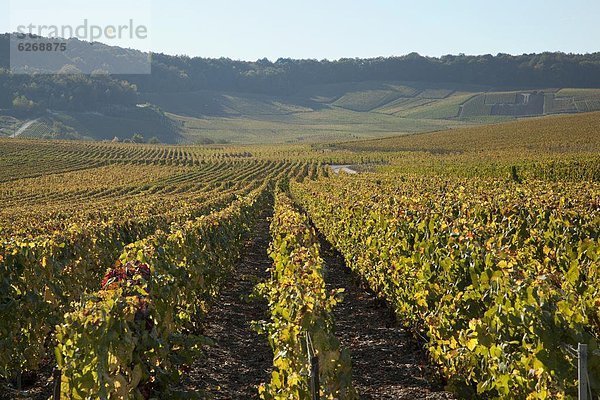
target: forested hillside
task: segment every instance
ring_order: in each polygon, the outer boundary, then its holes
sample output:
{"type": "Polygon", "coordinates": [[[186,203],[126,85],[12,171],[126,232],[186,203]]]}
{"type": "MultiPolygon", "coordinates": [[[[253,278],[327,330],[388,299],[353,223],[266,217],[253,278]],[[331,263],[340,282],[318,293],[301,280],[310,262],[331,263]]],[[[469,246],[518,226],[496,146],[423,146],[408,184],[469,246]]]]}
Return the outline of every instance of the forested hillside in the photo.
{"type": "MultiPolygon", "coordinates": [[[[212,89],[272,94],[291,94],[309,85],[348,82],[379,81],[398,81],[447,82],[488,86],[501,88],[600,87],[600,53],[582,55],[557,53],[528,54],[516,56],[506,54],[473,56],[461,55],[448,55],[440,58],[424,57],[415,52],[404,56],[367,59],[313,60],[297,60],[281,58],[275,61],[264,59],[251,62],[223,58],[217,59],[159,54],[152,54],[152,75],[114,77],[124,79],[137,85],[140,91],[147,92],[166,91],[170,92],[212,89]]],[[[88,47],[87,53],[96,53],[109,58],[110,54],[128,55],[122,48],[96,45],[88,47]]],[[[9,35],[0,35],[1,65],[8,67],[8,49],[9,35]]],[[[83,42],[73,39],[68,41],[70,46],[83,46],[83,42]]],[[[65,60],[65,64],[74,64],[73,60],[65,60]]],[[[128,53],[133,56],[135,50],[128,53]]]]}
{"type": "MultiPolygon", "coordinates": [[[[109,75],[99,70],[92,74],[44,74],[51,71],[33,70],[29,75],[9,73],[9,34],[0,35],[0,117],[0,135],[29,137],[93,139],[97,140],[130,139],[136,135],[166,143],[273,142],[342,140],[441,130],[469,124],[483,124],[530,116],[596,111],[600,109],[600,53],[582,55],[558,53],[548,53],[516,56],[506,55],[423,57],[415,53],[397,57],[366,59],[314,60],[296,60],[288,59],[247,61],[153,54],[151,75],[109,75]]],[[[63,71],[89,70],[92,60],[139,61],[141,52],[71,39],[67,44],[81,56],[73,60],[64,55],[63,71]]]]}

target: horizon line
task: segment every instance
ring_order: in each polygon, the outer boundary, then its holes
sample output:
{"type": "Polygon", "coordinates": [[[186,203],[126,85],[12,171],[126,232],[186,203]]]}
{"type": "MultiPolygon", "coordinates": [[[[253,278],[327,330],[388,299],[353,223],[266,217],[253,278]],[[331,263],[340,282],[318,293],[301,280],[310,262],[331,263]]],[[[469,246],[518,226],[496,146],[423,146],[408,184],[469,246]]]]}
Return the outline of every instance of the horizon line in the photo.
{"type": "MultiPolygon", "coordinates": [[[[335,62],[343,60],[371,60],[380,59],[401,58],[413,55],[424,58],[437,59],[442,59],[448,57],[479,57],[490,56],[495,58],[501,56],[507,56],[514,57],[549,54],[562,54],[572,56],[582,56],[599,54],[600,50],[591,52],[569,52],[561,50],[546,50],[538,52],[522,53],[515,53],[499,52],[495,54],[489,53],[468,54],[463,52],[455,53],[449,53],[441,55],[432,55],[422,54],[417,51],[413,51],[402,54],[396,54],[373,56],[350,56],[335,58],[318,58],[302,57],[298,58],[290,57],[279,57],[275,60],[268,57],[260,57],[254,60],[250,59],[235,58],[231,56],[208,56],[172,53],[167,53],[160,51],[145,51],[137,48],[125,47],[115,44],[109,44],[102,42],[92,42],[75,37],[67,38],[60,38],[47,38],[53,40],[74,40],[92,45],[98,44],[109,47],[135,51],[150,55],[154,54],[175,57],[186,57],[192,59],[212,59],[217,60],[224,59],[241,62],[248,62],[250,63],[267,60],[271,63],[275,63],[280,60],[304,61],[335,62]]],[[[2,32],[0,36],[6,35],[10,36],[22,34],[18,32],[2,32]]],[[[33,34],[32,36],[43,38],[43,36],[33,34]]]]}

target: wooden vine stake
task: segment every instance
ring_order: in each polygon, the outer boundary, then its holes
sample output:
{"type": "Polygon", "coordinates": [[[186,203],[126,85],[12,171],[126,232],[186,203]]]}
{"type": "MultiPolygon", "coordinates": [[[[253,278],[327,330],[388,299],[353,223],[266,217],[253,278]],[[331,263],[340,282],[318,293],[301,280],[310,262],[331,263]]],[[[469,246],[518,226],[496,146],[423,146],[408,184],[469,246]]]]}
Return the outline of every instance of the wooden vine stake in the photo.
{"type": "Polygon", "coordinates": [[[577,351],[578,357],[578,400],[588,400],[587,360],[588,354],[588,348],[587,344],[579,343],[577,351]]]}
{"type": "Polygon", "coordinates": [[[320,400],[320,393],[319,370],[319,360],[318,356],[314,355],[310,358],[311,366],[311,373],[310,377],[311,393],[311,400],[320,400]]]}

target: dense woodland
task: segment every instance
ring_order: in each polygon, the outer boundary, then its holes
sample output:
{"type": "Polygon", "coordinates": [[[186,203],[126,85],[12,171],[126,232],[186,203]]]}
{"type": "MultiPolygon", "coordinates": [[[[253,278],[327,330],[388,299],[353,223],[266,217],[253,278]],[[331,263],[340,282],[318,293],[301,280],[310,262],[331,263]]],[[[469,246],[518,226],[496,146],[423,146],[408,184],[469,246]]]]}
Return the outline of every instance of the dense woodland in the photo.
{"type": "MultiPolygon", "coordinates": [[[[49,108],[60,110],[86,110],[102,108],[108,105],[130,105],[136,101],[136,92],[181,92],[207,89],[212,90],[234,91],[280,95],[290,95],[307,86],[347,82],[376,81],[417,81],[437,83],[447,82],[505,88],[600,87],[600,53],[584,54],[545,53],[514,56],[506,54],[473,56],[461,55],[448,55],[440,58],[426,57],[413,53],[404,56],[372,59],[308,60],[279,59],[274,62],[264,59],[253,62],[239,61],[224,58],[216,59],[158,54],[152,56],[152,75],[111,76],[46,75],[30,76],[13,76],[7,72],[9,64],[9,35],[0,35],[0,108],[13,108],[27,111],[49,108]]],[[[90,46],[77,40],[69,40],[69,46],[81,46],[94,57],[129,54],[122,49],[99,45],[90,46]]],[[[65,59],[65,66],[72,60],[65,59]]]]}
{"type": "Polygon", "coordinates": [[[490,86],[500,88],[600,87],[600,53],[581,55],[549,53],[514,56],[505,54],[476,56],[450,55],[439,58],[425,57],[412,53],[405,56],[368,59],[344,59],[329,61],[280,59],[274,62],[265,59],[254,62],[245,62],[226,59],[213,59],[178,57],[157,54],[153,56],[153,74],[149,77],[140,77],[131,79],[144,91],[178,91],[204,89],[233,90],[274,94],[290,94],[308,85],[368,81],[404,81],[447,82],[490,86]]]}

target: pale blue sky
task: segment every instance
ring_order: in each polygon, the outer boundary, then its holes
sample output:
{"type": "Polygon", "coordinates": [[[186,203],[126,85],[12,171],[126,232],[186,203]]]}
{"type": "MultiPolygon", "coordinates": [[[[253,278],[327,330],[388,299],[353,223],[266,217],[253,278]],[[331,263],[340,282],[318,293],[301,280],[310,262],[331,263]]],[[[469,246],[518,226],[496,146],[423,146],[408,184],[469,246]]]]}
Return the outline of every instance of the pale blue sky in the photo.
{"type": "MultiPolygon", "coordinates": [[[[150,19],[151,42],[135,43],[134,47],[172,54],[254,60],[265,57],[274,60],[280,57],[328,59],[401,55],[414,51],[423,55],[507,53],[516,54],[547,51],[558,51],[582,53],[600,51],[600,0],[451,0],[372,0],[368,1],[314,0],[291,1],[259,0],[252,1],[232,0],[209,1],[201,0],[99,0],[95,3],[70,0],[18,0],[11,13],[23,20],[21,4],[27,4],[45,16],[44,24],[60,23],[76,14],[79,19],[87,18],[116,24],[131,18],[150,19]],[[70,4],[71,13],[61,12],[61,4],[70,4]]],[[[0,13],[0,30],[5,32],[11,23],[1,5],[0,13]]]]}

